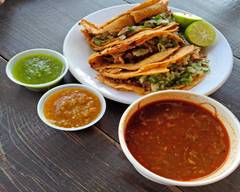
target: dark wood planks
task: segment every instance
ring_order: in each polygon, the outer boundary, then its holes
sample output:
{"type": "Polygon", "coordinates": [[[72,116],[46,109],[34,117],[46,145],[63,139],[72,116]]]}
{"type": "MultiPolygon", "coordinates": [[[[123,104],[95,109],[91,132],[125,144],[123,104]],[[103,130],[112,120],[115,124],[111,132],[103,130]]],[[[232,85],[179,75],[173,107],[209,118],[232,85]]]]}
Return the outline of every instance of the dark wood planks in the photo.
{"type": "Polygon", "coordinates": [[[106,112],[104,116],[98,124],[97,122],[97,127],[98,127],[104,131],[106,133],[111,136],[114,140],[118,141],[118,126],[121,116],[128,106],[128,105],[123,104],[115,102],[116,101],[106,100],[107,104],[107,108],[106,112]]]}
{"type": "Polygon", "coordinates": [[[41,47],[53,49],[62,52],[63,41],[67,33],[74,24],[83,17],[95,11],[106,7],[126,3],[122,0],[117,0],[113,1],[109,0],[100,0],[102,1],[94,0],[70,0],[66,1],[52,0],[36,0],[32,1],[28,0],[10,0],[0,7],[0,55],[8,59],[18,52],[28,49],[41,47]]]}
{"type": "Polygon", "coordinates": [[[0,88],[1,92],[0,97],[0,192],[21,192],[30,191],[38,192],[46,191],[51,192],[64,191],[64,192],[77,191],[89,192],[96,191],[134,191],[138,192],[151,191],[171,192],[167,187],[150,182],[138,174],[123,155],[118,146],[113,145],[111,140],[106,137],[100,130],[94,127],[80,132],[70,133],[53,130],[44,125],[37,116],[36,105],[42,93],[33,93],[22,87],[16,85],[11,82],[7,78],[3,71],[7,62],[0,58],[0,69],[1,73],[0,80],[0,88]]]}
{"type": "MultiPolygon", "coordinates": [[[[198,15],[202,17],[211,23],[215,26],[222,32],[229,42],[233,50],[235,56],[239,58],[240,58],[240,40],[239,36],[240,32],[240,1],[236,0],[210,0],[206,1],[202,0],[169,0],[171,6],[185,10],[198,15]]],[[[130,3],[137,3],[142,2],[142,0],[126,0],[130,3]]]]}
{"type": "MultiPolygon", "coordinates": [[[[117,126],[122,113],[127,106],[111,101],[107,101],[108,109],[103,119],[96,126],[103,130],[110,138],[95,128],[80,133],[64,133],[51,130],[42,124],[37,117],[35,107],[41,93],[32,93],[9,82],[3,74],[5,61],[1,60],[0,90],[0,115],[0,139],[1,143],[0,150],[0,191],[90,191],[168,191],[165,187],[149,182],[136,173],[116,146],[112,145],[111,136],[117,141],[117,126]],[[27,112],[23,112],[24,105],[28,106],[27,112]]],[[[16,1],[8,0],[6,4],[0,8],[0,54],[8,59],[17,52],[30,48],[45,47],[61,51],[64,38],[71,26],[82,17],[100,8],[125,3],[121,0],[116,1],[106,0],[99,1],[95,0],[72,0],[66,1],[50,0],[40,1],[20,0],[16,1]]],[[[196,13],[211,22],[225,34],[234,51],[234,55],[239,57],[239,39],[238,35],[240,31],[239,8],[239,1],[229,0],[211,1],[203,1],[171,0],[171,5],[196,13]]],[[[239,93],[238,89],[240,72],[240,61],[235,59],[234,70],[231,77],[223,87],[212,96],[226,105],[240,118],[239,93]]],[[[224,191],[235,192],[239,191],[239,174],[237,170],[233,175],[223,181],[209,186],[196,188],[181,188],[185,191],[224,191]]],[[[65,79],[65,82],[73,82],[77,81],[69,74],[65,79]]],[[[133,0],[126,0],[133,3],[133,0]]],[[[170,189],[177,190],[175,187],[170,189]]]]}

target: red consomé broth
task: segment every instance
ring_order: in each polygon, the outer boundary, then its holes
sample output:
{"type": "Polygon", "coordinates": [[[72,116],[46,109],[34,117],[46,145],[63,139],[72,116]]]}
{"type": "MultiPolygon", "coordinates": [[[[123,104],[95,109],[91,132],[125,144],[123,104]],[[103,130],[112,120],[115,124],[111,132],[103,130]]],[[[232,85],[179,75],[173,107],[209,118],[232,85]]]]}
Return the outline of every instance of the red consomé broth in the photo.
{"type": "Polygon", "coordinates": [[[218,169],[223,164],[227,157],[230,145],[229,137],[225,128],[219,119],[210,112],[199,105],[179,100],[167,100],[152,103],[141,108],[129,119],[125,132],[125,138],[128,149],[137,161],[147,169],[161,176],[172,179],[182,181],[188,181],[206,176],[218,169]]]}

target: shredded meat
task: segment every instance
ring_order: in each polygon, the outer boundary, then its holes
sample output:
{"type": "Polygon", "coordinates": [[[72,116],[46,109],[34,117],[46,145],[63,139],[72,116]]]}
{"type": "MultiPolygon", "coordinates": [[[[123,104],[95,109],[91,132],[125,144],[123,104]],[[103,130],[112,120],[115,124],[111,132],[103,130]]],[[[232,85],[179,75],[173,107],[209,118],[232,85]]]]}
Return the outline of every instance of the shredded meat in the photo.
{"type": "Polygon", "coordinates": [[[113,55],[114,59],[114,63],[119,63],[124,64],[124,61],[121,54],[117,54],[119,55],[113,55]]]}
{"type": "MultiPolygon", "coordinates": [[[[124,53],[122,57],[125,63],[136,63],[162,50],[160,49],[159,48],[159,43],[161,40],[157,37],[156,37],[152,39],[139,46],[136,47],[136,48],[128,50],[126,53],[124,53]],[[140,49],[145,50],[142,55],[137,55],[133,53],[137,51],[138,50],[140,49]]],[[[160,45],[165,47],[163,48],[168,48],[173,46],[168,44],[170,43],[168,42],[164,43],[160,45]]]]}
{"type": "Polygon", "coordinates": [[[108,78],[113,82],[119,84],[128,84],[137,86],[141,86],[141,84],[136,80],[138,79],[130,79],[126,80],[120,79],[116,79],[108,78]]]}
{"type": "Polygon", "coordinates": [[[137,79],[133,78],[125,80],[123,79],[117,79],[107,78],[110,80],[114,83],[119,84],[127,84],[136,86],[144,88],[146,91],[150,91],[150,84],[148,82],[140,83],[137,79]]]}
{"type": "Polygon", "coordinates": [[[167,39],[166,37],[161,38],[157,37],[154,38],[145,42],[141,45],[131,49],[131,48],[124,53],[121,53],[116,55],[110,56],[112,55],[105,55],[104,57],[104,61],[108,63],[122,63],[120,64],[129,63],[136,63],[154,54],[162,51],[168,48],[175,46],[177,43],[177,42],[171,39],[167,39]]]}
{"type": "Polygon", "coordinates": [[[106,55],[103,57],[103,61],[107,63],[114,63],[114,59],[112,55],[106,55]]]}

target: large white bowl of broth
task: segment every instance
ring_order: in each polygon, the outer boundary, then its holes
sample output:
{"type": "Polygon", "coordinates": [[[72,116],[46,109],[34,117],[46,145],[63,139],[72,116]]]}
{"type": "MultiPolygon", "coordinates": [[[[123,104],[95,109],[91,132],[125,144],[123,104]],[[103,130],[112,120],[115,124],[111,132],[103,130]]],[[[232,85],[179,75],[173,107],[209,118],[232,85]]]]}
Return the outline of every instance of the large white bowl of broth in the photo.
{"type": "Polygon", "coordinates": [[[218,181],[224,178],[230,174],[238,167],[240,160],[240,125],[238,119],[234,116],[232,112],[220,103],[209,97],[186,91],[180,91],[170,90],[150,94],[138,100],[128,107],[121,119],[119,125],[119,137],[121,148],[128,159],[140,174],[153,181],[161,184],[183,186],[198,186],[210,184],[218,181]]]}
{"type": "Polygon", "coordinates": [[[48,49],[39,48],[35,49],[32,49],[21,52],[12,57],[9,61],[6,67],[6,73],[10,80],[17,84],[25,87],[31,90],[36,91],[43,91],[48,89],[56,85],[66,74],[69,68],[68,63],[65,57],[61,54],[56,51],[48,49]]]}

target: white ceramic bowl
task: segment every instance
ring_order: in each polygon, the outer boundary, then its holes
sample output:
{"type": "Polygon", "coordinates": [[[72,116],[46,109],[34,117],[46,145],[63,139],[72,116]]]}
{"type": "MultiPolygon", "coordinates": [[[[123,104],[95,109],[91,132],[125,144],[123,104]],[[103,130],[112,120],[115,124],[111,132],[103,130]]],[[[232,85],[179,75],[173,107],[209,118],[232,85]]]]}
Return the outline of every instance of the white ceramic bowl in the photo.
{"type": "Polygon", "coordinates": [[[153,181],[158,183],[167,185],[188,186],[198,186],[205,185],[216,182],[224,178],[233,172],[238,166],[240,162],[240,124],[238,120],[232,113],[232,112],[220,103],[206,96],[201,95],[187,91],[173,91],[163,91],[155,93],[150,94],[143,97],[131,104],[124,113],[120,121],[119,125],[119,129],[118,133],[121,147],[124,153],[133,166],[135,167],[137,171],[145,177],[153,181]],[[167,100],[177,100],[175,99],[186,101],[193,103],[198,104],[210,111],[210,112],[215,113],[224,125],[226,129],[230,139],[230,151],[226,161],[220,168],[211,174],[207,176],[197,179],[189,181],[179,181],[166,178],[158,175],[150,171],[141,165],[132,155],[128,149],[125,141],[124,134],[127,123],[131,116],[136,112],[139,107],[142,107],[148,104],[156,101],[167,100]]]}
{"type": "Polygon", "coordinates": [[[105,112],[106,108],[106,103],[104,98],[100,92],[90,86],[79,84],[66,84],[54,88],[45,93],[40,99],[38,103],[37,108],[38,114],[41,120],[50,127],[58,130],[69,131],[75,131],[82,130],[91,126],[98,122],[101,119],[105,112]],[[72,128],[66,128],[60,127],[49,122],[45,117],[43,111],[43,107],[46,100],[50,95],[64,88],[83,88],[91,92],[97,96],[100,101],[101,105],[101,110],[96,119],[91,122],[90,123],[83,126],[72,128]]]}
{"type": "Polygon", "coordinates": [[[6,69],[6,73],[9,79],[13,81],[13,82],[17,84],[25,87],[31,90],[36,91],[40,91],[48,89],[52,87],[58,83],[66,74],[68,70],[69,66],[67,61],[65,57],[63,55],[56,51],[48,49],[36,48],[38,49],[32,49],[21,52],[12,57],[7,64],[6,69]],[[64,69],[60,76],[52,81],[48,82],[49,83],[37,84],[27,84],[20,81],[16,79],[15,78],[12,73],[13,68],[16,62],[23,57],[30,55],[32,55],[33,54],[47,54],[52,56],[60,60],[64,65],[64,69]]]}

